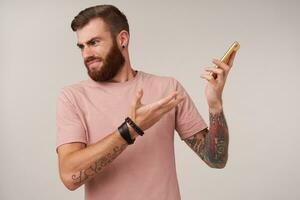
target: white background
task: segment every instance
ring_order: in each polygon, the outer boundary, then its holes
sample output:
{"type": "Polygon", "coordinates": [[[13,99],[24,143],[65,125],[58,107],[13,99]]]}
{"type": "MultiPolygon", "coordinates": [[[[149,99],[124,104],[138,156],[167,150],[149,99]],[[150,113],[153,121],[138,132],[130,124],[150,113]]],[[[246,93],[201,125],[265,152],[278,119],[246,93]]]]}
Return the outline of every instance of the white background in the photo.
{"type": "Polygon", "coordinates": [[[57,158],[55,150],[55,118],[56,100],[59,90],[64,86],[87,78],[86,71],[79,51],[76,46],[76,36],[69,27],[73,18],[80,10],[93,5],[106,3],[115,5],[126,14],[129,21],[131,34],[130,47],[131,62],[135,69],[160,75],[172,76],[181,82],[193,99],[201,115],[208,121],[208,108],[204,92],[206,81],[199,77],[206,66],[211,65],[212,57],[220,58],[235,39],[240,42],[241,47],[227,81],[223,96],[225,114],[230,132],[229,157],[227,165],[224,169],[211,169],[176,135],[176,160],[178,177],[183,200],[204,199],[215,200],[219,199],[236,200],[261,200],[265,199],[280,200],[284,199],[295,200],[300,198],[299,147],[300,134],[299,129],[300,112],[299,108],[300,26],[300,5],[299,1],[232,1],[137,1],[16,1],[0,0],[0,7],[0,143],[0,178],[0,200],[37,199],[49,200],[58,199],[83,199],[83,187],[73,192],[68,191],[59,180],[57,158]]]}

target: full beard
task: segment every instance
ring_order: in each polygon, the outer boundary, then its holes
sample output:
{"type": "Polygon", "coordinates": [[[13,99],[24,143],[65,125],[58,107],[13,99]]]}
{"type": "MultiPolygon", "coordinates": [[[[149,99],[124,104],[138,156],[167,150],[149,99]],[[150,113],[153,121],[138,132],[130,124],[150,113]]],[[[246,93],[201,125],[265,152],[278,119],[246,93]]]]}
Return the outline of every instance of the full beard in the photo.
{"type": "Polygon", "coordinates": [[[125,58],[124,57],[119,49],[115,40],[113,40],[113,44],[110,50],[107,55],[104,59],[102,59],[98,57],[91,57],[86,60],[90,61],[96,59],[102,61],[102,65],[100,69],[96,69],[92,70],[87,66],[86,61],[85,64],[88,71],[88,74],[92,80],[99,82],[102,82],[111,80],[112,78],[116,76],[123,66],[125,62],[125,58]]]}

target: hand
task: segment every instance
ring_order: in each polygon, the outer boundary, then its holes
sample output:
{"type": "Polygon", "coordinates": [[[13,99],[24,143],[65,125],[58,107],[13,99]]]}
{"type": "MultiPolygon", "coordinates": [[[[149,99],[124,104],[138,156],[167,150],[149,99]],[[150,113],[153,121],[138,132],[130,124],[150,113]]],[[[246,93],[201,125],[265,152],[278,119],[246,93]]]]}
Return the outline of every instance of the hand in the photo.
{"type": "Polygon", "coordinates": [[[201,75],[201,78],[206,79],[208,82],[205,89],[205,93],[207,100],[209,108],[213,110],[218,110],[222,109],[222,95],[223,89],[225,85],[226,79],[231,68],[233,64],[234,58],[236,54],[236,52],[234,52],[230,57],[228,65],[224,63],[217,59],[213,59],[213,63],[217,65],[218,68],[214,67],[206,67],[205,70],[206,72],[201,75]],[[216,76],[216,80],[213,76],[214,73],[216,76]]]}
{"type": "Polygon", "coordinates": [[[143,95],[143,91],[141,88],[136,95],[132,103],[131,110],[131,117],[130,117],[143,131],[149,128],[153,125],[158,121],[160,120],[163,115],[170,111],[177,105],[186,97],[184,96],[179,96],[179,92],[175,91],[168,95],[167,97],[163,98],[156,102],[146,105],[145,105],[141,103],[141,99],[143,95]]]}

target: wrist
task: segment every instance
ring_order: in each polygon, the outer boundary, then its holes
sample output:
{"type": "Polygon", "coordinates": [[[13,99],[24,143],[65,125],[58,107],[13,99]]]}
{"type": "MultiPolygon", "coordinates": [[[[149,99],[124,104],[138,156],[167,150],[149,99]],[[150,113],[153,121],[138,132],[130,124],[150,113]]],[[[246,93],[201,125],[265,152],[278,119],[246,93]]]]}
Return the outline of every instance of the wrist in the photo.
{"type": "Polygon", "coordinates": [[[222,112],[223,111],[223,107],[222,104],[217,104],[219,105],[216,105],[209,107],[209,113],[213,114],[217,114],[222,112]]]}
{"type": "Polygon", "coordinates": [[[133,129],[135,128],[133,128],[127,123],[126,123],[128,127],[129,133],[132,139],[134,139],[140,135],[133,129]]]}

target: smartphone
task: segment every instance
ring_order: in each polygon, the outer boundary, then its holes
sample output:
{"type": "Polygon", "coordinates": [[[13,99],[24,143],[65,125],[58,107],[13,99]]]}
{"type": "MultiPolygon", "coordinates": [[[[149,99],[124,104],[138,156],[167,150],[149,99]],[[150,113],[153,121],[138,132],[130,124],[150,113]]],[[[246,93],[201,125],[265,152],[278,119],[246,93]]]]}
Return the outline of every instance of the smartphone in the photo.
{"type": "MultiPolygon", "coordinates": [[[[240,45],[236,40],[230,47],[228,50],[221,59],[221,61],[225,63],[226,64],[230,63],[229,62],[229,60],[233,52],[237,52],[239,50],[240,46],[240,45]]],[[[212,72],[209,74],[212,75],[215,79],[217,78],[217,74],[216,74],[212,72]]],[[[218,67],[217,65],[216,67],[218,67]]]]}

